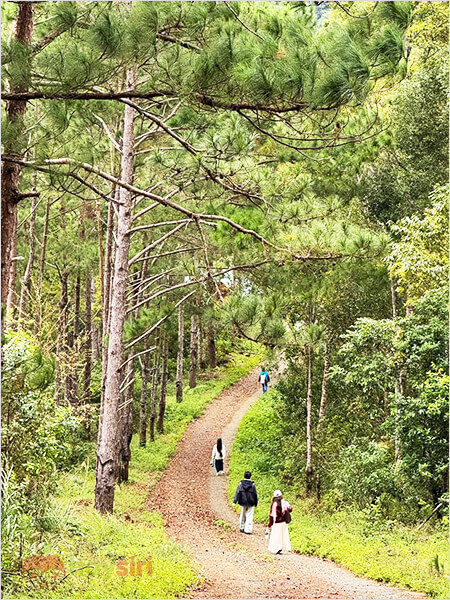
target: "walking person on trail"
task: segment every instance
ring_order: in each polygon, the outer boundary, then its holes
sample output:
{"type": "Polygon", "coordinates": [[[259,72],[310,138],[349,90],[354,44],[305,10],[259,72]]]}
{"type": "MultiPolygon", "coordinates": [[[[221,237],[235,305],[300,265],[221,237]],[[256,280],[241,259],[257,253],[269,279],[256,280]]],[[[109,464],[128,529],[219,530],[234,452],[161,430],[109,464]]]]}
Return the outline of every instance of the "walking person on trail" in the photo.
{"type": "Polygon", "coordinates": [[[236,503],[241,506],[241,510],[239,524],[240,531],[247,534],[251,534],[253,529],[253,521],[254,509],[258,503],[257,493],[255,483],[251,479],[251,472],[247,470],[244,474],[244,479],[239,482],[234,496],[233,507],[236,503]]]}
{"type": "Polygon", "coordinates": [[[269,373],[263,368],[265,367],[261,367],[261,371],[259,376],[258,381],[262,386],[262,392],[264,393],[267,391],[268,387],[268,383],[270,382],[270,378],[269,373]]]}
{"type": "Polygon", "coordinates": [[[215,465],[216,471],[216,476],[220,475],[224,475],[224,460],[226,455],[224,446],[221,438],[218,438],[216,443],[213,448],[212,453],[210,465],[212,466],[215,465]]]}
{"type": "Polygon", "coordinates": [[[281,554],[282,551],[291,551],[291,545],[289,535],[288,524],[291,520],[292,507],[287,501],[283,499],[281,490],[275,490],[273,494],[272,504],[269,514],[269,522],[266,531],[266,538],[270,528],[270,535],[268,549],[272,554],[281,554]]]}

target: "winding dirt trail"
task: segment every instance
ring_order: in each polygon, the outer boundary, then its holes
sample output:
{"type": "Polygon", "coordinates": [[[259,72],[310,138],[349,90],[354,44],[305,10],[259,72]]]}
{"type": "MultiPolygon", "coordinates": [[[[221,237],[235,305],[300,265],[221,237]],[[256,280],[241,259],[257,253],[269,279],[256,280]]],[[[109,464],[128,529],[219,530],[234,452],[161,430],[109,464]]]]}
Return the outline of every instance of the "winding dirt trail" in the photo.
{"type": "Polygon", "coordinates": [[[241,418],[260,394],[256,370],[221,394],[207,409],[203,416],[190,424],[166,472],[149,497],[149,507],[161,512],[166,521],[167,534],[189,549],[204,581],[196,588],[190,591],[189,598],[243,598],[336,599],[340,598],[385,599],[426,598],[421,594],[409,592],[357,577],[344,568],[326,560],[294,554],[276,556],[268,555],[263,525],[256,525],[252,536],[244,535],[237,530],[237,515],[228,504],[226,493],[227,477],[216,477],[214,469],[209,466],[211,450],[216,439],[221,436],[229,454],[241,418]],[[213,524],[217,519],[232,524],[231,528],[213,524]]]}

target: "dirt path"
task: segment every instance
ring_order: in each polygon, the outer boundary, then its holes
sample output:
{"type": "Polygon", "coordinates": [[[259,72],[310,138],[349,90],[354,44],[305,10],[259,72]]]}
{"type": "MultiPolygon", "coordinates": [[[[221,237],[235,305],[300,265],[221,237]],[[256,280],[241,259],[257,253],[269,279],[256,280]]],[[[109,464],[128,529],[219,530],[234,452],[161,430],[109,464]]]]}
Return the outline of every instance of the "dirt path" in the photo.
{"type": "Polygon", "coordinates": [[[307,599],[326,598],[391,599],[426,598],[422,595],[394,588],[358,577],[329,561],[295,554],[276,556],[268,555],[263,525],[256,525],[252,537],[237,532],[237,516],[228,505],[226,493],[227,477],[215,477],[215,470],[209,466],[211,448],[220,435],[229,454],[241,418],[260,394],[256,370],[221,395],[210,405],[204,415],[190,424],[164,476],[152,492],[149,499],[150,507],[161,512],[166,520],[167,533],[190,550],[205,581],[190,593],[189,598],[276,598],[307,599]],[[213,525],[218,519],[233,524],[232,528],[213,525]]]}

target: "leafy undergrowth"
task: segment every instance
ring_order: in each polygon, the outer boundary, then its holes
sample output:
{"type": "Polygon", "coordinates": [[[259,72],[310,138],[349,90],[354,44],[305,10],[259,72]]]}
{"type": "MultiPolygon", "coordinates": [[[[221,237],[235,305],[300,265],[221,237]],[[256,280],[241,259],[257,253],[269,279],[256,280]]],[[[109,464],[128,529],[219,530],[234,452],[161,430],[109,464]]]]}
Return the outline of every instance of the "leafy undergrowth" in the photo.
{"type": "Polygon", "coordinates": [[[67,578],[56,582],[51,579],[40,581],[17,575],[3,578],[3,597],[15,598],[172,598],[180,595],[197,581],[197,575],[184,550],[166,537],[163,520],[159,513],[150,513],[146,508],[145,501],[149,492],[161,476],[189,422],[202,414],[207,405],[223,391],[251,371],[262,360],[259,354],[235,357],[228,366],[206,374],[194,390],[185,389],[183,403],[177,404],[173,393],[168,396],[164,434],[157,435],[155,442],[147,444],[147,448],[140,448],[137,435],[133,438],[129,481],[116,489],[114,515],[100,516],[93,507],[93,493],[95,482],[94,460],[88,460],[75,471],[61,475],[58,484],[58,492],[49,504],[45,531],[36,533],[33,542],[38,553],[56,555],[63,561],[67,578]],[[130,560],[147,562],[141,567],[142,575],[130,575],[130,560]],[[117,575],[118,561],[126,561],[127,575],[117,575]],[[147,574],[148,556],[152,557],[152,574],[147,574]]]}
{"type": "MultiPolygon", "coordinates": [[[[279,488],[294,507],[293,517],[290,529],[292,549],[300,553],[318,556],[332,560],[345,566],[358,575],[425,593],[431,598],[448,598],[448,528],[444,525],[438,529],[426,525],[421,531],[394,521],[375,522],[360,511],[353,509],[331,512],[324,510],[314,501],[297,498],[296,490],[281,482],[277,472],[281,472],[284,465],[276,452],[276,445],[281,433],[274,403],[277,391],[271,391],[260,398],[241,421],[230,459],[229,497],[231,501],[237,484],[246,469],[250,469],[257,486],[259,501],[254,520],[266,523],[273,490],[279,488]]],[[[293,456],[286,456],[284,461],[290,461],[293,456]]]]}

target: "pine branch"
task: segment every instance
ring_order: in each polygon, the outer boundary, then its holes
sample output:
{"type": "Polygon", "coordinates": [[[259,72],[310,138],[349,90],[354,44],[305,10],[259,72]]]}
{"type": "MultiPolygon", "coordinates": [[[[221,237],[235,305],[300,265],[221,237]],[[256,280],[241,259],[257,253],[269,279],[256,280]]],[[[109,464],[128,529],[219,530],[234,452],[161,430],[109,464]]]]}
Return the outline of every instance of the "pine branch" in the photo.
{"type": "Polygon", "coordinates": [[[123,361],[122,365],[119,367],[122,368],[131,361],[138,357],[153,351],[158,347],[155,345],[145,350],[131,356],[124,362],[123,361]]]}
{"type": "MultiPolygon", "coordinates": [[[[260,234],[254,230],[248,229],[228,218],[222,215],[207,214],[194,212],[170,200],[172,196],[179,192],[178,188],[164,197],[159,196],[151,192],[147,192],[123,181],[87,163],[81,162],[68,158],[61,158],[59,159],[48,159],[42,162],[45,165],[73,165],[95,174],[104,179],[136,194],[152,199],[162,205],[184,214],[194,220],[202,220],[223,222],[227,224],[237,231],[244,234],[249,235],[258,240],[262,245],[290,256],[294,259],[302,261],[330,259],[333,255],[319,256],[313,256],[310,251],[305,255],[299,254],[288,248],[278,246],[265,238],[260,234]]],[[[2,160],[6,162],[17,164],[47,173],[51,171],[48,167],[41,166],[35,161],[25,161],[13,157],[3,156],[2,160]]],[[[67,172],[67,176],[72,176],[72,172],[67,172]]],[[[333,258],[338,258],[342,255],[337,255],[333,258]]]]}
{"type": "Polygon", "coordinates": [[[145,254],[150,250],[155,248],[159,245],[164,241],[176,233],[181,229],[187,225],[187,223],[193,221],[189,219],[187,220],[183,220],[174,228],[170,231],[165,234],[157,240],[137,253],[129,262],[130,266],[134,264],[136,260],[145,254]]]}
{"type": "Polygon", "coordinates": [[[190,292],[179,301],[175,305],[172,311],[168,314],[163,317],[155,324],[149,329],[133,341],[129,343],[125,346],[125,350],[127,350],[150,335],[156,329],[182,304],[190,297],[196,292],[194,290],[190,292]]]}
{"type": "Polygon", "coordinates": [[[235,17],[238,22],[248,31],[263,41],[264,41],[264,39],[261,35],[254,31],[249,27],[241,20],[236,12],[231,6],[228,2],[224,1],[224,3],[227,7],[232,13],[235,17]]]}
{"type": "Polygon", "coordinates": [[[198,251],[202,249],[202,247],[195,247],[187,248],[186,247],[179,249],[165,252],[154,255],[148,257],[144,257],[137,260],[135,264],[144,260],[152,260],[156,262],[157,259],[167,256],[187,252],[193,252],[198,251]]]}
{"type": "Polygon", "coordinates": [[[170,42],[178,44],[183,47],[200,52],[201,48],[189,42],[175,38],[167,34],[160,32],[156,34],[156,37],[161,40],[170,42]]]}
{"type": "Polygon", "coordinates": [[[144,304],[166,293],[189,286],[204,283],[211,277],[214,278],[219,277],[231,271],[238,270],[242,270],[255,268],[259,266],[273,262],[273,259],[266,259],[257,263],[237,266],[230,267],[217,273],[195,280],[181,283],[159,291],[141,301],[127,311],[127,314],[135,310],[144,304]]]}
{"type": "Polygon", "coordinates": [[[131,301],[134,298],[139,296],[143,291],[158,281],[158,280],[172,272],[177,267],[173,267],[164,272],[156,275],[152,275],[152,276],[146,279],[139,282],[137,286],[137,290],[133,289],[130,293],[133,294],[127,299],[131,301]]]}
{"type": "MultiPolygon", "coordinates": [[[[116,92],[110,90],[105,92],[97,91],[71,92],[35,90],[36,91],[12,92],[2,92],[2,99],[7,100],[24,100],[26,101],[40,99],[55,100],[120,100],[126,98],[133,99],[151,99],[161,97],[178,97],[175,92],[168,90],[157,90],[142,92],[135,90],[123,90],[116,92]]],[[[285,105],[270,104],[270,105],[247,103],[229,103],[218,100],[213,97],[202,94],[196,94],[193,99],[200,104],[211,108],[236,111],[248,109],[276,114],[277,113],[299,112],[307,108],[312,111],[319,112],[336,108],[332,105],[323,107],[311,107],[305,102],[295,102],[285,105]]]]}

